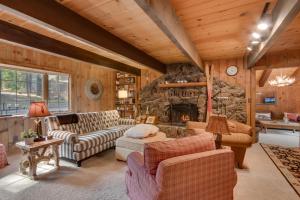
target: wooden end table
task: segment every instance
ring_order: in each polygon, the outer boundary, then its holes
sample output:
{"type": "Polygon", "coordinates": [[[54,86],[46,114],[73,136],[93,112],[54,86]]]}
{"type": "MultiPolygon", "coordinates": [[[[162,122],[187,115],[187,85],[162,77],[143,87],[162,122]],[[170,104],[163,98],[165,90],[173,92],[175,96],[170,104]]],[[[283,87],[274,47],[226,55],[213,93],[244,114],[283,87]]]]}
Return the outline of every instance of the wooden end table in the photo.
{"type": "Polygon", "coordinates": [[[63,139],[50,139],[52,140],[48,140],[37,142],[35,142],[31,145],[26,145],[24,141],[16,143],[16,146],[21,149],[22,153],[22,157],[23,157],[19,165],[19,169],[22,174],[27,175],[33,180],[37,179],[37,176],[36,172],[37,168],[37,164],[42,161],[49,161],[54,158],[56,170],[57,169],[59,168],[59,153],[58,149],[59,145],[63,143],[63,139]],[[29,166],[29,171],[27,174],[26,170],[29,166]]]}

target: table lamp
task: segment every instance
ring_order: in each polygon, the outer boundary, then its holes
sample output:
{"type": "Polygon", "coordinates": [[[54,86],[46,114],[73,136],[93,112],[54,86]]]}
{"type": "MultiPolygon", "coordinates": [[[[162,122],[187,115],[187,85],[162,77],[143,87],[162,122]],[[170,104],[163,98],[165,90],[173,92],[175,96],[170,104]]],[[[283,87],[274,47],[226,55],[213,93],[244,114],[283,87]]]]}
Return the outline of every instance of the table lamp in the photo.
{"type": "Polygon", "coordinates": [[[34,130],[38,136],[39,137],[34,140],[37,141],[41,141],[45,140],[42,135],[42,124],[40,119],[38,118],[41,117],[49,116],[50,112],[48,110],[47,106],[45,102],[31,102],[31,104],[28,111],[28,116],[33,118],[37,118],[34,121],[34,130]]]}
{"type": "Polygon", "coordinates": [[[222,148],[221,147],[222,138],[222,134],[229,134],[230,136],[230,133],[228,125],[226,116],[215,115],[211,115],[213,116],[210,116],[207,127],[206,126],[206,131],[209,132],[213,133],[216,137],[215,142],[217,150],[218,149],[222,148]]]}
{"type": "Polygon", "coordinates": [[[124,116],[121,117],[125,117],[125,114],[126,110],[125,112],[126,107],[125,103],[125,99],[128,98],[128,91],[124,89],[120,89],[122,90],[118,90],[118,98],[123,99],[124,99],[123,103],[124,107],[124,116]]]}

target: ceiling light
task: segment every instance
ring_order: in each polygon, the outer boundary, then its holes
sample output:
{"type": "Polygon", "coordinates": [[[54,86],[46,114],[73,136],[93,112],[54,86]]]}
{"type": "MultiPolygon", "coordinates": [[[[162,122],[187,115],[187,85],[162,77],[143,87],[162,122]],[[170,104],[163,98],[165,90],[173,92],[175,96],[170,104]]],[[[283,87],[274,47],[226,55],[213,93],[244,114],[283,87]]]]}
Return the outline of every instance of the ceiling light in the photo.
{"type": "Polygon", "coordinates": [[[259,44],[261,42],[258,40],[253,40],[251,43],[255,45],[259,44]]]}
{"type": "Polygon", "coordinates": [[[272,80],[268,81],[271,86],[275,86],[279,87],[286,86],[293,84],[295,82],[295,78],[289,77],[285,75],[280,74],[282,75],[278,76],[276,76],[276,78],[272,80]]]}
{"type": "Polygon", "coordinates": [[[265,22],[260,22],[257,26],[258,29],[263,31],[268,29],[269,28],[269,24],[265,22]]]}
{"type": "Polygon", "coordinates": [[[252,51],[252,48],[251,47],[247,47],[248,52],[249,51],[252,51]]]}
{"type": "Polygon", "coordinates": [[[253,38],[258,39],[262,36],[258,33],[256,32],[253,32],[252,35],[253,38]]]}

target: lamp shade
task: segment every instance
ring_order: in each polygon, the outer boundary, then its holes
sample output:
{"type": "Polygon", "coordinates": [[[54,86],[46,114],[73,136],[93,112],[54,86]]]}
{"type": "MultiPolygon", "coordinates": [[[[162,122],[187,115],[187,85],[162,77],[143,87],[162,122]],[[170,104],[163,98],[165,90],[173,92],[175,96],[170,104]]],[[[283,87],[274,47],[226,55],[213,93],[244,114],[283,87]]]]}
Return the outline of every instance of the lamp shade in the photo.
{"type": "Polygon", "coordinates": [[[128,96],[128,91],[126,90],[118,90],[118,98],[127,98],[128,96]]]}
{"type": "Polygon", "coordinates": [[[28,116],[31,117],[41,117],[48,116],[50,115],[50,111],[49,113],[47,106],[45,102],[31,102],[31,104],[28,111],[28,116]]]}
{"type": "Polygon", "coordinates": [[[227,118],[224,116],[216,116],[214,115],[209,118],[208,124],[206,128],[206,131],[209,132],[219,134],[230,134],[229,127],[228,128],[227,118]]]}

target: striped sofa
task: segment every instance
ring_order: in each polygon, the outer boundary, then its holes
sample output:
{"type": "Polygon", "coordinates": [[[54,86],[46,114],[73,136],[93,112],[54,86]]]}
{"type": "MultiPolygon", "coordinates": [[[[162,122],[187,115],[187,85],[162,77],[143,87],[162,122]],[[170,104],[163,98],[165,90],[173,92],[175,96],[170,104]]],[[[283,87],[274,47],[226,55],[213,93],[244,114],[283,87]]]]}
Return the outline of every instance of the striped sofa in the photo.
{"type": "Polygon", "coordinates": [[[81,166],[81,161],[89,157],[112,147],[115,146],[115,142],[117,138],[123,136],[124,132],[135,124],[135,121],[132,119],[122,119],[116,110],[112,110],[110,111],[92,112],[84,113],[80,113],[76,114],[78,117],[77,123],[64,124],[60,124],[57,116],[51,116],[46,118],[45,120],[48,127],[48,135],[51,135],[55,138],[59,138],[64,139],[64,143],[59,147],[60,155],[61,157],[66,158],[72,160],[76,162],[78,166],[81,166]]]}

